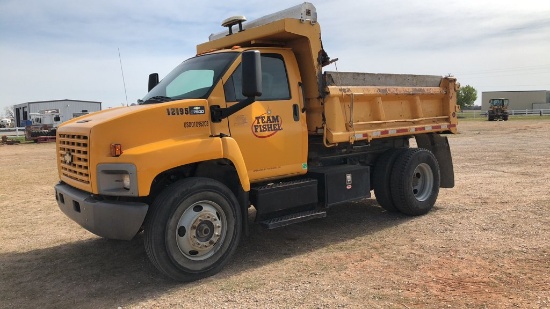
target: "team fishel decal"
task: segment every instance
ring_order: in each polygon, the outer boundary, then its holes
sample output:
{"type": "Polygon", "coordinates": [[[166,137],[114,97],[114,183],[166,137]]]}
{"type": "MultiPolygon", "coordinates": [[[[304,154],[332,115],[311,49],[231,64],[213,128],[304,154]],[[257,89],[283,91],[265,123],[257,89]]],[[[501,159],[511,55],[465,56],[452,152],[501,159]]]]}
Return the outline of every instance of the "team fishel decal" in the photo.
{"type": "Polygon", "coordinates": [[[252,133],[259,138],[266,138],[270,137],[274,135],[279,131],[283,130],[282,123],[283,123],[282,118],[278,115],[271,115],[267,113],[256,117],[255,118],[251,126],[252,133]]]}

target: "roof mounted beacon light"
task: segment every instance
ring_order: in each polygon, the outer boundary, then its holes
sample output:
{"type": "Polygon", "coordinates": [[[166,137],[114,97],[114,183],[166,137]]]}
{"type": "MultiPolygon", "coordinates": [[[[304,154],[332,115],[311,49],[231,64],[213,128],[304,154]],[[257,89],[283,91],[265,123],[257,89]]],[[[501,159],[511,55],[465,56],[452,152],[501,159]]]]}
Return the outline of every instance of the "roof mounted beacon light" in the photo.
{"type": "Polygon", "coordinates": [[[215,34],[211,34],[209,37],[209,42],[233,34],[232,30],[232,26],[238,24],[239,26],[239,32],[248,29],[260,26],[279,20],[287,18],[299,19],[302,22],[308,22],[312,24],[317,24],[317,14],[315,6],[311,3],[305,2],[303,3],[265,16],[242,24],[247,19],[243,16],[235,16],[225,19],[222,23],[222,27],[229,27],[229,35],[227,32],[223,32],[215,34]]]}
{"type": "Polygon", "coordinates": [[[227,27],[229,30],[228,36],[229,35],[233,34],[232,27],[237,24],[239,25],[239,32],[243,31],[242,22],[246,21],[247,20],[245,16],[233,16],[224,20],[221,25],[224,27],[227,27]]]}

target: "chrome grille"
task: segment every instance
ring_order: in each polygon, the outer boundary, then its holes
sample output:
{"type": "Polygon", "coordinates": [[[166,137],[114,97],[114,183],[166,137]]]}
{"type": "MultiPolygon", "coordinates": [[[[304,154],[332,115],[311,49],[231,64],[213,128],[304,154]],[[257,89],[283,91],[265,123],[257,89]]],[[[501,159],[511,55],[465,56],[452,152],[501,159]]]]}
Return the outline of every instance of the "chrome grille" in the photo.
{"type": "Polygon", "coordinates": [[[88,136],[76,134],[58,134],[58,141],[59,146],[58,159],[60,164],[62,175],[83,184],[90,184],[89,163],[89,149],[88,136]]]}

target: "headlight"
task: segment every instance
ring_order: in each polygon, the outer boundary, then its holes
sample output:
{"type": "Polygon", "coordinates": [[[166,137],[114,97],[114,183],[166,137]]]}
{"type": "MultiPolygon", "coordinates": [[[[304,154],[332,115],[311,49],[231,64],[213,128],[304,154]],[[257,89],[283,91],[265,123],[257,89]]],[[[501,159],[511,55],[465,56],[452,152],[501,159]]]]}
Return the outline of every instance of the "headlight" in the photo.
{"type": "Polygon", "coordinates": [[[112,164],[99,164],[97,167],[97,183],[98,193],[102,195],[119,196],[138,196],[137,179],[137,170],[135,165],[126,163],[118,164],[112,164]]]}

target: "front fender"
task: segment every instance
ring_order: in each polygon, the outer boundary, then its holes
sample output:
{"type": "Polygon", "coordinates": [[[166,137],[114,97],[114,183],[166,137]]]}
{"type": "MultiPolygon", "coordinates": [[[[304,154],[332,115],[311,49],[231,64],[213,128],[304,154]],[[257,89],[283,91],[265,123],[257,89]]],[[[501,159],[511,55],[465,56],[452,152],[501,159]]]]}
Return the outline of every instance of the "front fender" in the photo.
{"type": "Polygon", "coordinates": [[[241,152],[238,144],[232,137],[228,137],[221,138],[223,150],[223,158],[230,160],[234,165],[238,174],[242,188],[246,192],[250,191],[250,182],[244,159],[241,152]]]}
{"type": "Polygon", "coordinates": [[[238,145],[232,137],[214,138],[210,137],[205,139],[200,138],[184,140],[164,140],[124,150],[121,160],[135,163],[137,167],[138,191],[140,196],[145,196],[149,195],[152,182],[156,176],[163,172],[179,166],[200,162],[224,158],[230,160],[234,165],[238,174],[241,185],[245,192],[250,190],[250,183],[245,163],[238,145]]]}

